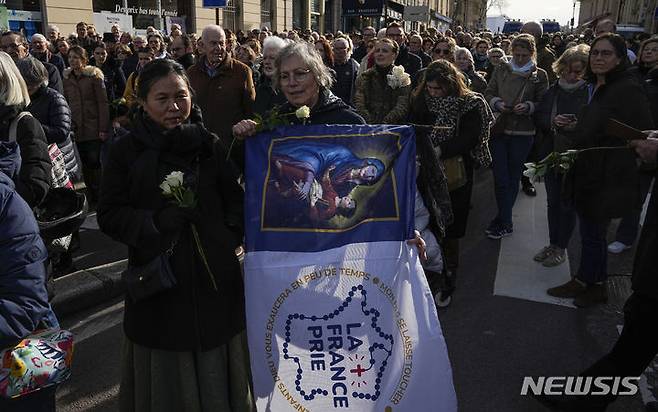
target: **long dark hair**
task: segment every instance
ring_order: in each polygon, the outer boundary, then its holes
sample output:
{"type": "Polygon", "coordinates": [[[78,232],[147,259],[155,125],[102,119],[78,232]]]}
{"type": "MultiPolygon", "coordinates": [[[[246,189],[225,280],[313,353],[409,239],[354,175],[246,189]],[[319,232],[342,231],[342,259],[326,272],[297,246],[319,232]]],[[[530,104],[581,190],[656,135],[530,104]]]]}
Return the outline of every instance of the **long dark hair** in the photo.
{"type": "Polygon", "coordinates": [[[613,77],[624,72],[630,66],[630,62],[628,58],[627,49],[625,40],[622,36],[612,33],[606,33],[599,36],[592,42],[584,79],[591,83],[596,83],[598,77],[591,71],[591,63],[592,53],[597,43],[606,40],[612,45],[616,55],[620,60],[620,64],[608,73],[606,73],[606,78],[613,77]]]}
{"type": "Polygon", "coordinates": [[[443,86],[448,96],[456,96],[461,97],[471,92],[466,84],[465,77],[457,67],[452,63],[446,60],[441,59],[433,62],[426,68],[418,85],[412,95],[412,99],[415,100],[421,97],[425,91],[426,86],[428,82],[435,81],[443,86]]]}

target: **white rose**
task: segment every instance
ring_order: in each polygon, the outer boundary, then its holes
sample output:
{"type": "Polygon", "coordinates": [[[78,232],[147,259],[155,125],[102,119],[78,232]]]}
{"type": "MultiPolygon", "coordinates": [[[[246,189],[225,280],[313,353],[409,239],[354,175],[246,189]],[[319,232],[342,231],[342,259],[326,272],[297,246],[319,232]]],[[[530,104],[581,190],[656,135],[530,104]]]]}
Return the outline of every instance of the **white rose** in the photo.
{"type": "Polygon", "coordinates": [[[523,173],[523,175],[531,180],[533,180],[535,176],[536,170],[533,168],[527,168],[523,173]]]}
{"type": "Polygon", "coordinates": [[[159,186],[162,190],[163,194],[167,195],[171,195],[171,187],[167,181],[165,181],[159,186]]]}
{"type": "Polygon", "coordinates": [[[400,76],[405,73],[404,67],[402,66],[394,66],[391,73],[397,77],[401,77],[400,76]]]}
{"type": "Polygon", "coordinates": [[[165,182],[172,188],[178,187],[183,185],[184,177],[184,176],[183,172],[179,171],[173,171],[165,177],[165,182]]]}
{"type": "Polygon", "coordinates": [[[409,74],[403,73],[404,74],[400,77],[399,82],[401,87],[405,87],[411,85],[411,79],[409,74]]]}
{"type": "Polygon", "coordinates": [[[298,119],[306,119],[310,117],[310,109],[308,106],[304,105],[305,106],[302,106],[296,110],[295,114],[298,119]]]}

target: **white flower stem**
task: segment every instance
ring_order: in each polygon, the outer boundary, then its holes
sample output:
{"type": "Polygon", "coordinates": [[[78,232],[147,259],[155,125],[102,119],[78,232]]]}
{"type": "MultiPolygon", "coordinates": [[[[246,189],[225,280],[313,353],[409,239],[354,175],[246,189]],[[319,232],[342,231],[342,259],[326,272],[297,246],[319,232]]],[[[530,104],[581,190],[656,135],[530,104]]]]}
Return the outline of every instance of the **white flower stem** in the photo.
{"type": "Polygon", "coordinates": [[[210,268],[205,255],[197,229],[195,224],[191,224],[192,231],[199,254],[204,264],[206,270],[209,275],[212,284],[215,291],[219,291],[218,290],[214,276],[210,268]]]}

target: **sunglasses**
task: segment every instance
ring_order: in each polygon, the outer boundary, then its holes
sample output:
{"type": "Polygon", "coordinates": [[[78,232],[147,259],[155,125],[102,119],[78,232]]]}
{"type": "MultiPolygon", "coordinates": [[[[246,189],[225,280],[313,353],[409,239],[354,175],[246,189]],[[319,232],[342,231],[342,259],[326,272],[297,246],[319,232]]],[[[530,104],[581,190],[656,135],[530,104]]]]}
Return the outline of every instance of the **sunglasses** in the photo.
{"type": "Polygon", "coordinates": [[[436,49],[432,52],[436,54],[447,55],[451,54],[451,51],[448,49],[436,49]]]}

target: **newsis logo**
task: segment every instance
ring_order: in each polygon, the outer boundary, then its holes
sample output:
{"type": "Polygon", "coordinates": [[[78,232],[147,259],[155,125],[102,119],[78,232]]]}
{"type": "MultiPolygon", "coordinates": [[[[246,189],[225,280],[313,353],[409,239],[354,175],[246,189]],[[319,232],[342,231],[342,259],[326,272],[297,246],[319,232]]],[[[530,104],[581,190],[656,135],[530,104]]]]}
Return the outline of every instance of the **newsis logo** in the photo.
{"type": "Polygon", "coordinates": [[[635,395],[638,391],[638,384],[641,377],[605,377],[561,376],[559,377],[538,377],[535,379],[532,377],[524,377],[523,383],[521,391],[521,395],[527,395],[529,390],[535,395],[561,395],[578,396],[593,395],[597,396],[612,395],[635,395]]]}

